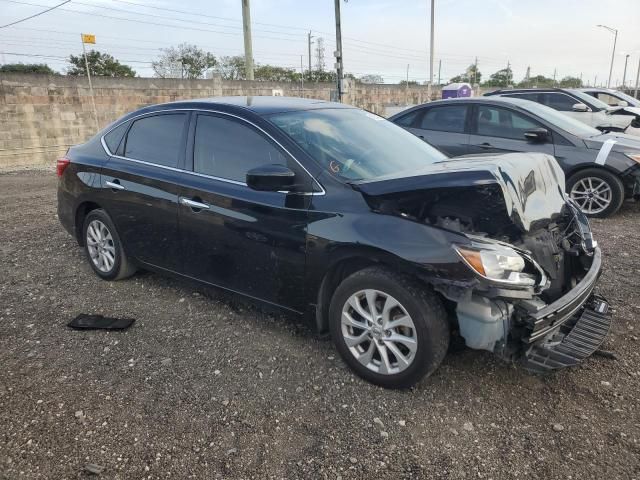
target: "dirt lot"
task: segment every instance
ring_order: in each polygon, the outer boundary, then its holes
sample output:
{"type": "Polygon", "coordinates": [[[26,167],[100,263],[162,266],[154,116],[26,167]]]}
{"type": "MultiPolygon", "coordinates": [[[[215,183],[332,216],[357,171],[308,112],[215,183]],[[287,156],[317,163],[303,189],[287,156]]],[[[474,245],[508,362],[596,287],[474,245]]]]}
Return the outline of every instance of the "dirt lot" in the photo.
{"type": "Polygon", "coordinates": [[[437,373],[409,392],[386,391],[360,381],[347,370],[328,341],[319,340],[306,327],[197,287],[153,274],[140,274],[124,282],[105,283],[92,273],[80,249],[56,221],[55,176],[52,172],[25,171],[0,175],[0,479],[29,478],[85,478],[87,462],[105,467],[99,478],[489,478],[640,479],[640,343],[638,279],[640,272],[640,204],[628,203],[614,219],[593,222],[607,262],[599,289],[615,307],[616,324],[606,347],[619,355],[618,361],[596,356],[577,368],[544,377],[534,376],[483,353],[466,350],[450,353],[437,373]],[[64,325],[80,312],[136,317],[137,323],[125,333],[75,332],[64,325]]]}

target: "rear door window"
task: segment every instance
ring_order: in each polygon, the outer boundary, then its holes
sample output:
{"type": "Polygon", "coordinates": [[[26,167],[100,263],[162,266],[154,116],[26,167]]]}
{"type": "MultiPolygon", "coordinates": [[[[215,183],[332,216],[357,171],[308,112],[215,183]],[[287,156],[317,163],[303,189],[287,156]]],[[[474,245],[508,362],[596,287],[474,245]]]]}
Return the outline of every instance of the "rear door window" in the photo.
{"type": "Polygon", "coordinates": [[[195,132],[193,159],[195,172],[244,183],[248,171],[254,168],[266,165],[274,164],[292,167],[278,148],[257,131],[249,126],[237,121],[210,115],[198,115],[195,132]]]}
{"type": "Polygon", "coordinates": [[[183,148],[183,136],[187,114],[183,113],[166,114],[149,116],[134,121],[127,135],[124,151],[124,157],[164,166],[176,168],[183,148]]]}
{"type": "Polygon", "coordinates": [[[555,109],[559,111],[573,111],[573,106],[577,103],[581,103],[580,101],[570,96],[563,93],[557,93],[554,92],[550,93],[542,93],[540,96],[540,103],[555,109]]]}
{"type": "Polygon", "coordinates": [[[495,107],[483,105],[479,105],[477,109],[477,135],[514,139],[525,141],[524,133],[528,130],[539,127],[540,125],[523,115],[511,110],[495,107]]]}
{"type": "Polygon", "coordinates": [[[454,105],[450,106],[433,107],[426,110],[417,128],[427,130],[440,131],[456,133],[464,133],[467,110],[467,105],[454,105]]]}

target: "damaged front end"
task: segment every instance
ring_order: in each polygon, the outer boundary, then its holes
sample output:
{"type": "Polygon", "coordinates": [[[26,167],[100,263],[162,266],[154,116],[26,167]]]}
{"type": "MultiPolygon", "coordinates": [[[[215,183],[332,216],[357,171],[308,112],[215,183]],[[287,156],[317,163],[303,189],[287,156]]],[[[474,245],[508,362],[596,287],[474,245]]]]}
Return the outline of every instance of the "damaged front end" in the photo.
{"type": "Polygon", "coordinates": [[[563,172],[552,157],[540,154],[508,154],[494,157],[482,156],[451,159],[415,176],[360,184],[356,186],[364,195],[372,209],[381,213],[391,214],[459,234],[460,242],[452,245],[461,262],[474,273],[475,282],[462,286],[453,279],[438,277],[425,278],[451,303],[460,334],[470,348],[489,350],[508,360],[523,360],[528,369],[543,371],[576,364],[597,350],[607,335],[611,321],[607,302],[593,292],[601,270],[601,252],[592,236],[588,220],[565,194],[563,172]]]}

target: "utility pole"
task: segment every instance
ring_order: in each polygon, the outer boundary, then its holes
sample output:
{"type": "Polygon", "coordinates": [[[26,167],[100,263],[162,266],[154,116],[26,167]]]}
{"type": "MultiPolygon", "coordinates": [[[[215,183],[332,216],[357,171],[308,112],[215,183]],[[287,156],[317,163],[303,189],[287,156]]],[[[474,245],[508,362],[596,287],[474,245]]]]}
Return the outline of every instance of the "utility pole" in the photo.
{"type": "Polygon", "coordinates": [[[553,80],[554,82],[554,88],[556,85],[556,81],[557,69],[554,68],[553,80]]]}
{"type": "Polygon", "coordinates": [[[607,30],[612,33],[614,33],[614,40],[612,54],[611,59],[610,70],[607,84],[607,88],[610,88],[611,84],[612,72],[614,62],[616,45],[617,40],[618,30],[604,25],[598,25],[596,26],[604,28],[607,30]]]}
{"type": "Polygon", "coordinates": [[[473,83],[472,87],[474,87],[474,89],[477,82],[478,61],[478,57],[476,55],[474,65],[473,79],[473,83]]]}
{"type": "Polygon", "coordinates": [[[626,54],[625,56],[625,60],[623,76],[622,85],[623,91],[626,85],[626,78],[627,64],[630,54],[626,54]]]}
{"type": "Polygon", "coordinates": [[[507,86],[508,88],[511,83],[511,77],[512,77],[511,73],[510,60],[509,62],[508,60],[506,70],[507,82],[507,86]]]}
{"type": "Polygon", "coordinates": [[[582,87],[583,86],[582,83],[583,75],[581,71],[580,76],[580,81],[578,87],[582,87]]]}
{"type": "Polygon", "coordinates": [[[245,66],[245,72],[247,80],[254,80],[253,58],[252,51],[251,25],[250,12],[250,0],[242,0],[242,6],[243,26],[244,40],[245,66]]]}
{"type": "Polygon", "coordinates": [[[342,102],[343,92],[343,61],[341,27],[340,2],[342,0],[334,0],[335,6],[336,41],[336,50],[334,53],[336,60],[336,64],[335,64],[337,76],[336,80],[338,102],[342,102]]]}
{"type": "Polygon", "coordinates": [[[595,74],[594,79],[593,87],[597,87],[597,74],[596,76],[595,74]]]}
{"type": "Polygon", "coordinates": [[[304,97],[304,79],[303,60],[303,55],[300,56],[301,64],[301,96],[304,97]]]}
{"type": "Polygon", "coordinates": [[[638,98],[638,91],[640,76],[640,58],[639,60],[637,72],[635,86],[634,93],[634,97],[637,98],[638,98]]]}
{"type": "Polygon", "coordinates": [[[430,18],[430,49],[429,68],[428,91],[428,101],[431,102],[432,91],[433,73],[434,51],[434,4],[435,0],[430,0],[430,9],[431,13],[430,18]]]}
{"type": "Polygon", "coordinates": [[[313,35],[312,37],[311,31],[309,31],[308,36],[308,70],[311,76],[312,64],[311,49],[312,41],[313,35]]]}
{"type": "Polygon", "coordinates": [[[528,66],[526,71],[525,80],[525,85],[530,86],[529,84],[530,82],[530,66],[528,66]]]}
{"type": "Polygon", "coordinates": [[[442,62],[440,58],[439,62],[438,71],[438,84],[437,82],[438,88],[441,84],[441,64],[442,62]]]}
{"type": "Polygon", "coordinates": [[[407,63],[406,78],[405,93],[406,97],[405,102],[406,105],[409,105],[409,69],[410,65],[408,64],[407,63]]]}

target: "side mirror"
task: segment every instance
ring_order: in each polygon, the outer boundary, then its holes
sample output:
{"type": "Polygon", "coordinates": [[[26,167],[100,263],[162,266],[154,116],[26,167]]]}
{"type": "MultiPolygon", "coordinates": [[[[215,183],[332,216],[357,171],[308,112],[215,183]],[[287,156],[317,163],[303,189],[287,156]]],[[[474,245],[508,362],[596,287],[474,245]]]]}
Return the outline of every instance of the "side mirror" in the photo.
{"type": "Polygon", "coordinates": [[[528,141],[537,142],[546,142],[549,138],[549,131],[544,128],[541,127],[537,128],[531,129],[524,132],[524,136],[528,141]]]}
{"type": "Polygon", "coordinates": [[[572,110],[576,112],[587,112],[589,111],[589,107],[586,105],[582,103],[577,103],[572,106],[572,110]]]}
{"type": "Polygon", "coordinates": [[[617,102],[617,106],[624,107],[625,107],[629,106],[628,102],[624,101],[625,100],[621,100],[617,102]]]}
{"type": "Polygon", "coordinates": [[[294,186],[295,180],[295,172],[285,166],[272,164],[254,168],[246,173],[246,184],[252,189],[260,191],[288,191],[294,186]]]}

